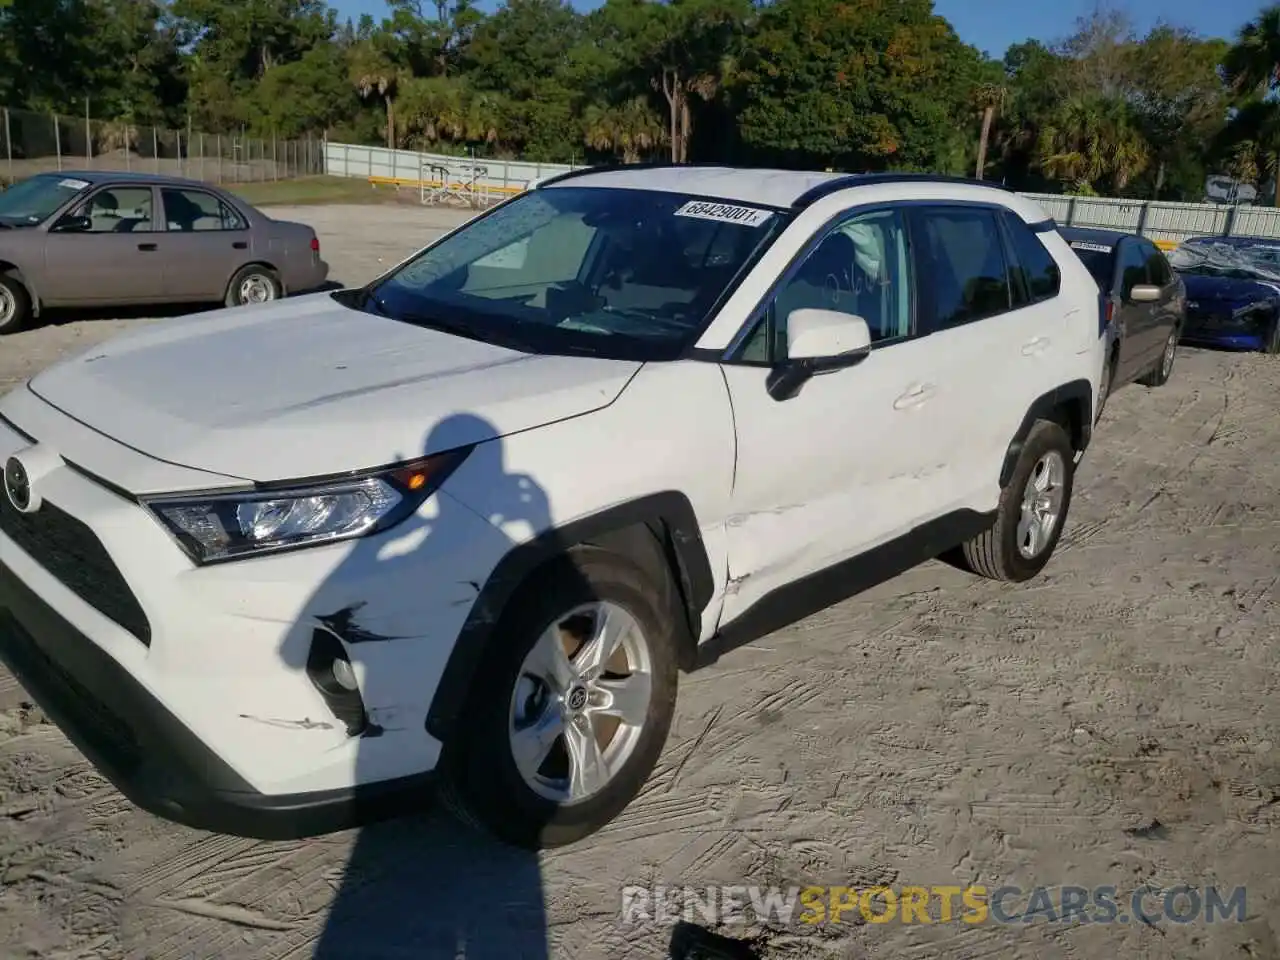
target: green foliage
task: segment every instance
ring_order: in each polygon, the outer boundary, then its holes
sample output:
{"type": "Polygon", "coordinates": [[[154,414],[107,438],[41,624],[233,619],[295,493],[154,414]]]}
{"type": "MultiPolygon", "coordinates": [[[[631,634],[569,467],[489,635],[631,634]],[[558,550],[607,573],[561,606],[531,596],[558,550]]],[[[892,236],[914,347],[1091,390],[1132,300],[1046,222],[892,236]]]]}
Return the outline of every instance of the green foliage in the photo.
{"type": "Polygon", "coordinates": [[[13,107],[184,128],[290,138],[312,135],[436,151],[543,160],[698,160],[860,170],[926,170],[983,175],[1017,188],[1198,200],[1207,173],[1230,173],[1248,181],[1280,176],[1280,5],[1269,6],[1230,42],[1202,38],[1167,23],[1138,37],[1123,15],[1104,11],[1081,20],[1071,36],[1054,46],[1032,40],[1012,46],[996,61],[963,43],[929,0],[610,0],[581,14],[566,0],[508,0],[486,15],[473,0],[387,0],[385,17],[341,22],[325,0],[0,0],[0,102],[13,107]]]}

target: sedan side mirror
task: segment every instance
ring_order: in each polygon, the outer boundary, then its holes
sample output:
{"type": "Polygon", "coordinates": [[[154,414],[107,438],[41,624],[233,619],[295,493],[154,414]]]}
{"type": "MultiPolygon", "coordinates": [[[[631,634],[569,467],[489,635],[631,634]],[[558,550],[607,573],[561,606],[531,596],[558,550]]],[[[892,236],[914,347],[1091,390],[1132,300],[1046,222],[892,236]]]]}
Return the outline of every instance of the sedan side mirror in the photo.
{"type": "Polygon", "coordinates": [[[779,401],[789,399],[797,394],[804,383],[813,376],[853,366],[870,356],[872,341],[869,328],[865,320],[859,316],[832,310],[804,308],[793,311],[787,317],[788,357],[771,371],[767,383],[770,396],[779,401]]]}
{"type": "Polygon", "coordinates": [[[1153,285],[1142,284],[1133,286],[1129,294],[1129,301],[1137,303],[1147,303],[1159,301],[1163,293],[1158,286],[1153,285]]]}
{"type": "Polygon", "coordinates": [[[86,232],[90,230],[92,226],[92,222],[90,218],[86,216],[68,216],[59,221],[52,229],[52,232],[86,232]]]}

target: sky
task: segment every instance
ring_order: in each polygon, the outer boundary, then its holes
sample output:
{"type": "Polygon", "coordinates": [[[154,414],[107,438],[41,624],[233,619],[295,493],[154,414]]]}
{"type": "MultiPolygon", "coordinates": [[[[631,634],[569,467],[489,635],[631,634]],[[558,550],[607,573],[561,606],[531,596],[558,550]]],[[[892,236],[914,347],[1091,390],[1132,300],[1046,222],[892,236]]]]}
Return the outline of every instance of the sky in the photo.
{"type": "MultiPolygon", "coordinates": [[[[1094,10],[1097,0],[935,0],[935,11],[950,20],[963,40],[999,58],[1010,44],[1030,38],[1051,42],[1070,34],[1078,17],[1086,16],[1094,10]]],[[[1141,32],[1162,19],[1175,25],[1192,28],[1202,35],[1231,38],[1242,24],[1256,15],[1265,4],[1262,0],[1114,0],[1106,6],[1126,12],[1141,32]]],[[[380,19],[386,9],[384,0],[329,0],[341,15],[355,17],[367,12],[380,19]]],[[[598,5],[599,0],[571,0],[576,8],[586,10],[598,5]]],[[[480,7],[487,10],[495,7],[495,0],[481,0],[480,7]]]]}

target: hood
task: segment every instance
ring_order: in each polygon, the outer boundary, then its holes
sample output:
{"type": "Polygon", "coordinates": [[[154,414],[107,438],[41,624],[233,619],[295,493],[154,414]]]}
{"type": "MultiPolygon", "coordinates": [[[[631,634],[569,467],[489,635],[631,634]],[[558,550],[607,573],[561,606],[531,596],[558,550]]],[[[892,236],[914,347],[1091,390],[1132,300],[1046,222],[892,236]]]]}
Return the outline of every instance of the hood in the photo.
{"type": "Polygon", "coordinates": [[[371,468],[521,431],[600,409],[615,401],[641,363],[593,358],[531,355],[345,308],[325,293],[163,321],[107,342],[34,377],[29,388],[48,403],[99,432],[162,461],[254,481],[288,480],[371,468]]]}
{"type": "Polygon", "coordinates": [[[1259,300],[1280,298],[1280,283],[1263,280],[1208,276],[1182,272],[1181,276],[1185,284],[1187,299],[1193,302],[1217,302],[1242,304],[1255,302],[1259,300]]]}

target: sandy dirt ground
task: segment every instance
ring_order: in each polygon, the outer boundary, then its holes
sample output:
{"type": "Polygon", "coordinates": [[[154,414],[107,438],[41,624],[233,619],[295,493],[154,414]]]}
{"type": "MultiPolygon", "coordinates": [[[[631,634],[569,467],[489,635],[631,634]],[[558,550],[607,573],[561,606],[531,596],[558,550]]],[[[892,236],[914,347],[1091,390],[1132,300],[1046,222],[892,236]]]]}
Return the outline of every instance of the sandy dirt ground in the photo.
{"type": "MultiPolygon", "coordinates": [[[[934,562],[740,651],[682,682],[677,720],[661,765],[644,792],[616,822],[588,842],[538,857],[498,847],[437,812],[344,835],[291,843],[266,843],[198,833],[141,814],[100,778],[7,676],[0,676],[0,950],[4,957],[269,958],[652,958],[665,956],[671,922],[624,926],[618,916],[623,884],[736,884],[1115,886],[1122,898],[1141,885],[1247,887],[1244,923],[867,924],[856,917],[822,933],[740,928],[762,957],[924,958],[1280,958],[1280,701],[1277,697],[1277,543],[1280,538],[1280,360],[1184,349],[1165,388],[1126,387],[1115,395],[1080,471],[1064,540],[1043,577],[1022,586],[993,585],[934,562]]],[[[289,213],[316,225],[337,280],[369,279],[430,238],[451,216],[409,209],[328,207],[289,213]]],[[[0,376],[14,382],[71,351],[144,320],[63,318],[0,344],[0,376]]]]}

